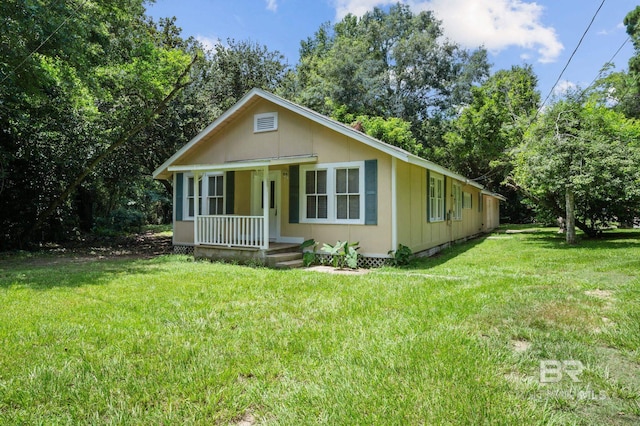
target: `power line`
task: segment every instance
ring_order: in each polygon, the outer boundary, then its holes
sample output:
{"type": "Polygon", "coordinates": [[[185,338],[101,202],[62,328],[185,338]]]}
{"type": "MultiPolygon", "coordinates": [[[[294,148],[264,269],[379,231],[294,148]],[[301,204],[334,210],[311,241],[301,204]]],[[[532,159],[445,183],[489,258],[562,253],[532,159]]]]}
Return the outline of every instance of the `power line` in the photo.
{"type": "Polygon", "coordinates": [[[554,90],[560,81],[564,73],[568,67],[591,27],[595,20],[595,19],[602,8],[606,0],[602,0],[600,5],[594,14],[589,24],[583,33],[579,41],[561,72],[553,86],[537,111],[532,121],[534,122],[542,109],[552,94],[554,90]]]}
{"type": "Polygon", "coordinates": [[[59,24],[52,33],[47,36],[39,45],[16,66],[8,73],[5,76],[0,82],[2,84],[13,74],[30,58],[42,48],[62,27],[75,15],[84,7],[88,0],[84,0],[82,4],[76,9],[72,10],[72,13],[69,14],[62,23],[59,24]]]}
{"type": "MultiPolygon", "coordinates": [[[[627,37],[625,40],[616,51],[613,55],[603,66],[603,68],[608,64],[614,63],[613,62],[615,58],[620,52],[626,44],[630,41],[630,37],[627,37]]],[[[588,89],[592,87],[593,85],[603,73],[603,69],[602,68],[590,83],[581,93],[580,97],[586,93],[588,89]]]]}

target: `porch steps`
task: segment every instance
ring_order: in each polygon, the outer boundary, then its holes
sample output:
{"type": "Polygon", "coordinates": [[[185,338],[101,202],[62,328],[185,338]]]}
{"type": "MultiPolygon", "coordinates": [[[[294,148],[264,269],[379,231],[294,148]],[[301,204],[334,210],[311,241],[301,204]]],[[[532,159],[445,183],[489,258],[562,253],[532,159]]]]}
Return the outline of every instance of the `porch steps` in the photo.
{"type": "Polygon", "coordinates": [[[291,269],[302,268],[304,265],[303,261],[300,257],[300,259],[290,260],[291,261],[278,262],[275,266],[275,268],[280,269],[291,269]]]}
{"type": "Polygon", "coordinates": [[[266,264],[268,267],[272,267],[278,269],[287,269],[298,268],[303,266],[303,256],[301,252],[297,251],[282,251],[284,252],[279,252],[267,254],[265,258],[266,264]]]}

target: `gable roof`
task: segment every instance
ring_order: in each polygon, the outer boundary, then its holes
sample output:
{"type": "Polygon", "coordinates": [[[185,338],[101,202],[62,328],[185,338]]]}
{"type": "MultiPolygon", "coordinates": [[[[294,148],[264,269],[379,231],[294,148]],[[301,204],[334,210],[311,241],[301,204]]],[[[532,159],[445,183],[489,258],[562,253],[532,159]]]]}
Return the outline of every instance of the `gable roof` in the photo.
{"type": "Polygon", "coordinates": [[[483,190],[482,185],[426,159],[420,157],[407,151],[381,141],[342,123],[329,118],[312,110],[260,89],[254,88],[246,94],[233,106],[225,112],[173,155],[153,172],[154,179],[161,179],[166,177],[169,167],[186,153],[203,141],[207,135],[224,125],[241,113],[257,100],[264,99],[319,124],[389,155],[404,162],[416,165],[453,178],[483,190]]]}

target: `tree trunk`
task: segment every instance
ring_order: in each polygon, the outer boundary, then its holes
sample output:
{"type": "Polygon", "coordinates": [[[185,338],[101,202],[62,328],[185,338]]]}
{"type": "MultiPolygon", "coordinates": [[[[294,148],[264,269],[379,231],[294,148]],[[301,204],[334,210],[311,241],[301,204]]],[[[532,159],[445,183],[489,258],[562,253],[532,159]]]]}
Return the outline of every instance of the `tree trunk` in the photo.
{"type": "Polygon", "coordinates": [[[100,163],[117,149],[124,145],[132,139],[139,133],[165,109],[177,93],[190,83],[183,81],[196,61],[200,57],[196,54],[190,63],[176,80],[171,91],[154,109],[149,111],[139,123],[125,133],[105,150],[90,161],[83,171],[61,192],[38,217],[33,227],[26,233],[27,240],[30,240],[32,235],[41,229],[45,222],[56,210],[100,163]]]}
{"type": "Polygon", "coordinates": [[[565,193],[566,209],[566,219],[565,223],[566,227],[566,240],[567,244],[572,245],[576,244],[575,216],[575,203],[574,194],[571,188],[567,188],[565,193]]]}

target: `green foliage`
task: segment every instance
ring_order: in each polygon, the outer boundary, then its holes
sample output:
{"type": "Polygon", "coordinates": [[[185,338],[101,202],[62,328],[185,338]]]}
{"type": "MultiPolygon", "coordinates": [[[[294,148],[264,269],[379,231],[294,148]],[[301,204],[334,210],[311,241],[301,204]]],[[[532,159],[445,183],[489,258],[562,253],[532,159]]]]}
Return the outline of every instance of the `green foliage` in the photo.
{"type": "Polygon", "coordinates": [[[514,175],[515,182],[525,190],[533,201],[560,216],[564,216],[565,191],[570,190],[576,195],[576,225],[590,236],[596,235],[612,221],[631,221],[640,211],[640,152],[637,142],[640,137],[640,125],[634,120],[628,119],[621,113],[594,103],[583,104],[570,97],[555,104],[545,112],[527,135],[525,142],[516,153],[514,175]]]}
{"type": "Polygon", "coordinates": [[[156,24],[144,14],[144,2],[140,0],[99,3],[91,2],[23,2],[8,0],[0,10],[3,30],[0,34],[0,113],[0,249],[25,246],[32,240],[61,239],[78,227],[86,231],[93,229],[96,221],[109,222],[112,212],[131,203],[151,222],[170,220],[171,183],[149,184],[152,171],[253,86],[274,90],[283,78],[286,67],[280,54],[251,43],[230,41],[227,46],[217,46],[216,54],[191,64],[192,58],[200,56],[202,46],[193,39],[183,40],[174,19],[160,19],[156,24]],[[34,55],[28,56],[45,38],[52,35],[34,55]],[[163,104],[170,93],[174,94],[168,104],[163,104]],[[178,80],[189,69],[189,75],[178,80]]]}
{"type": "Polygon", "coordinates": [[[171,255],[150,259],[114,258],[91,261],[106,254],[0,254],[2,269],[0,276],[0,322],[2,391],[0,395],[0,424],[237,424],[250,415],[256,423],[319,424],[471,424],[530,425],[553,424],[605,425],[615,417],[636,425],[640,419],[637,350],[640,345],[638,294],[640,287],[640,231],[613,232],[568,250],[554,229],[530,228],[452,247],[436,257],[418,259],[409,270],[373,270],[365,275],[335,275],[295,270],[286,272],[207,262],[193,262],[191,257],[171,255]],[[574,359],[587,367],[576,384],[567,377],[546,387],[539,384],[541,359],[574,359]],[[591,393],[608,397],[596,400],[577,396],[591,393]],[[295,386],[294,391],[282,391],[284,386],[295,386]],[[208,397],[215,389],[215,402],[208,397]]]}
{"type": "Polygon", "coordinates": [[[387,11],[377,8],[359,18],[349,15],[335,25],[323,24],[313,36],[301,43],[300,60],[282,91],[285,96],[324,114],[332,116],[334,107],[343,108],[355,117],[362,116],[372,117],[371,130],[378,135],[392,133],[392,126],[400,125],[402,133],[406,133],[402,122],[384,122],[392,117],[410,123],[417,142],[406,139],[398,145],[414,153],[415,144],[438,143],[424,134],[417,135],[416,131],[426,122],[439,128],[444,122],[438,121],[437,117],[450,114],[467,101],[470,88],[488,74],[489,67],[484,49],[470,52],[445,39],[440,24],[431,12],[412,13],[408,5],[396,4],[387,11]]]}
{"type": "MultiPolygon", "coordinates": [[[[8,60],[0,62],[0,98],[4,99],[0,109],[1,147],[3,168],[12,171],[2,176],[0,204],[0,226],[3,230],[0,249],[25,245],[31,238],[59,239],[77,226],[91,229],[79,207],[87,192],[95,199],[98,188],[133,180],[141,175],[140,166],[128,160],[137,157],[125,146],[103,163],[102,158],[114,147],[128,139],[127,135],[150,120],[151,111],[173,90],[177,78],[189,64],[192,56],[180,47],[172,47],[159,41],[160,28],[144,15],[143,1],[96,3],[6,2],[0,12],[0,20],[9,25],[3,28],[0,55],[8,60]],[[28,56],[47,36],[54,34],[32,55],[28,56]],[[8,45],[12,51],[3,51],[8,45]]],[[[98,215],[107,217],[113,206],[98,215]]]]}
{"type": "Polygon", "coordinates": [[[531,212],[521,202],[522,197],[503,183],[511,171],[512,166],[509,154],[512,148],[520,144],[525,130],[535,113],[541,97],[536,89],[537,79],[530,66],[523,67],[515,66],[508,70],[500,70],[487,79],[483,84],[471,89],[472,100],[451,123],[450,129],[444,136],[446,143],[443,149],[433,154],[438,160],[462,175],[475,179],[491,190],[507,196],[507,202],[501,206],[501,213],[510,223],[526,221],[531,217],[531,212]]]}
{"type": "Polygon", "coordinates": [[[397,250],[391,250],[387,253],[392,256],[390,262],[392,266],[404,266],[409,265],[413,255],[412,251],[409,247],[399,244],[397,250]]]}
{"type": "Polygon", "coordinates": [[[314,239],[308,239],[303,242],[300,247],[303,250],[310,247],[314,247],[312,251],[307,251],[303,252],[303,264],[305,267],[309,267],[317,261],[317,252],[316,252],[318,244],[314,239]]]}
{"type": "Polygon", "coordinates": [[[332,264],[334,268],[341,268],[348,267],[354,269],[358,268],[358,255],[357,250],[359,249],[358,242],[350,244],[348,241],[339,241],[334,245],[324,243],[321,250],[323,251],[332,257],[332,264]]]}
{"type": "Polygon", "coordinates": [[[99,218],[96,222],[96,229],[99,234],[106,234],[126,232],[127,233],[140,231],[146,222],[144,213],[130,208],[120,207],[111,212],[107,218],[99,218]]]}
{"type": "Polygon", "coordinates": [[[338,107],[334,107],[331,100],[327,98],[327,105],[333,111],[330,117],[361,131],[370,136],[389,144],[403,149],[416,155],[421,155],[423,151],[422,145],[418,143],[411,130],[411,123],[400,118],[393,117],[387,118],[362,115],[355,116],[354,114],[349,113],[346,105],[342,105],[338,107]]]}

